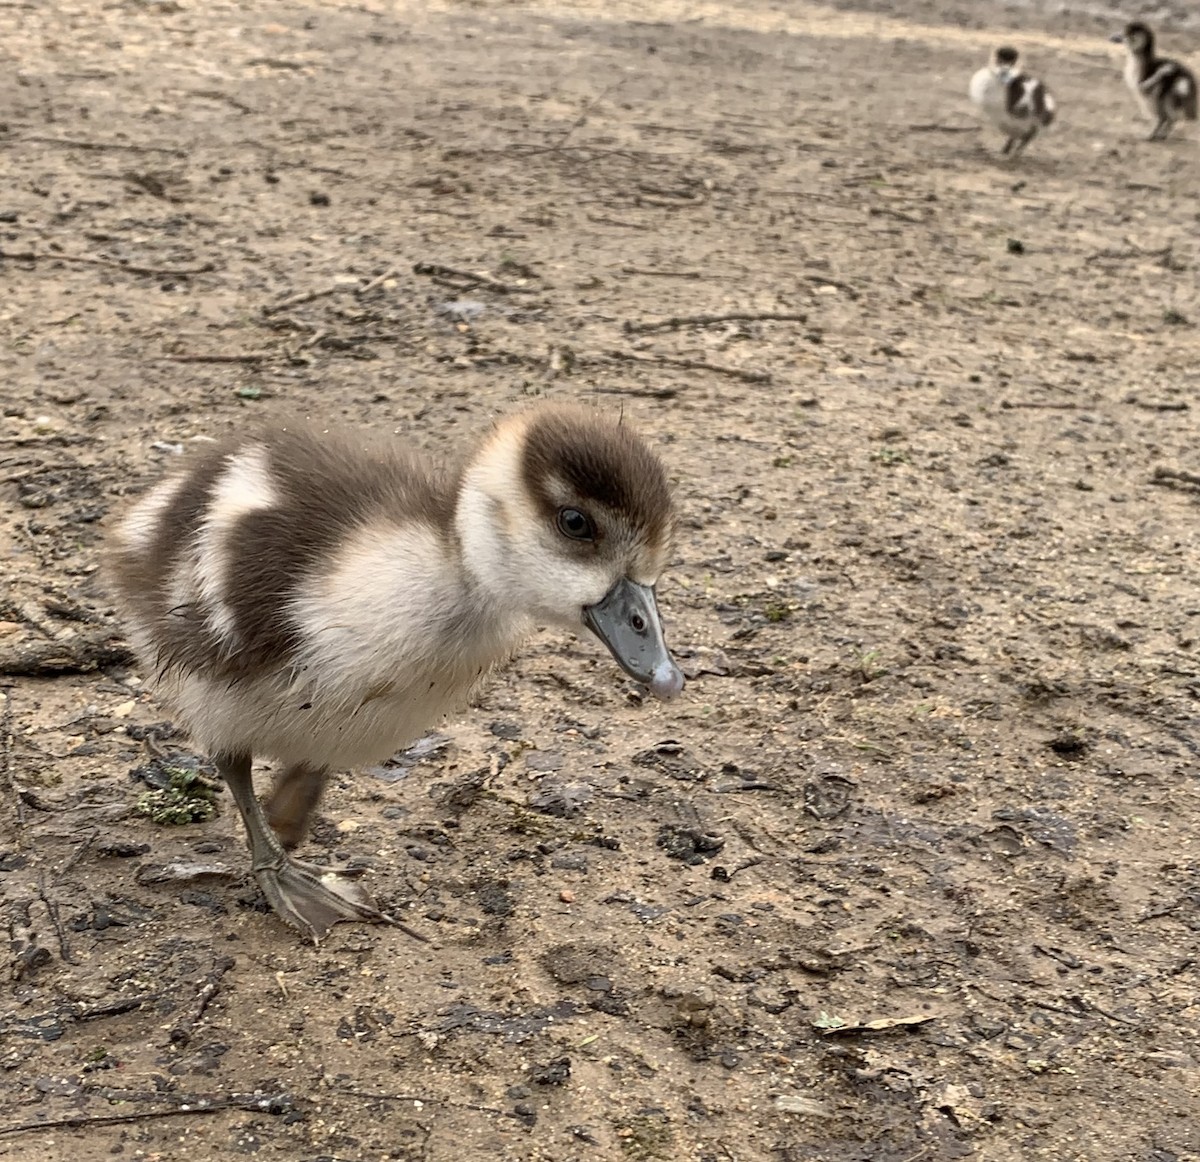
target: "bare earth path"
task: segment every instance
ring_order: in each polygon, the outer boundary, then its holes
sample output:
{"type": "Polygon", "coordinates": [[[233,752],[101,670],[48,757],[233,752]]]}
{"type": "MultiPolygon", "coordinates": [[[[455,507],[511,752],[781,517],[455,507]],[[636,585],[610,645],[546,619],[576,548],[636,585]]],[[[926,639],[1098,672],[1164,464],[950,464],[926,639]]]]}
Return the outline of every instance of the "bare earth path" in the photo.
{"type": "MultiPolygon", "coordinates": [[[[0,665],[0,893],[14,957],[0,1012],[0,1159],[679,1160],[714,1162],[934,1162],[945,1159],[1197,1162],[1198,1059],[1200,576],[1200,424],[1200,131],[1150,147],[1122,89],[1109,14],[923,0],[902,4],[700,3],[161,3],[0,5],[0,665]],[[430,939],[343,925],[314,950],[261,911],[228,795],[210,821],[159,827],[136,810],[154,750],[189,753],[151,700],[126,660],[95,567],[110,516],[186,448],[277,408],[395,433],[440,455],[533,395],[584,399],[629,416],[669,459],[684,520],[662,604],[692,683],[680,704],[645,704],[594,643],[542,636],[483,699],[417,757],[338,780],[305,857],[366,862],[372,893],[430,939]],[[1013,39],[1060,98],[1063,122],[1016,165],[1001,164],[962,93],[997,38],[1013,39]]],[[[1170,49],[1200,61],[1200,31],[1180,6],[1170,49]]]]}

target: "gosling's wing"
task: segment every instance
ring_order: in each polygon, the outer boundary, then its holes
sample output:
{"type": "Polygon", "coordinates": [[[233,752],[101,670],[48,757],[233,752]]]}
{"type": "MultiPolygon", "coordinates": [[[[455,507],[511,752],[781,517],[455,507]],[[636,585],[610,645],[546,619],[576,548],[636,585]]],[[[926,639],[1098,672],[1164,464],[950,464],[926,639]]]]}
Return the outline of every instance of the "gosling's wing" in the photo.
{"type": "Polygon", "coordinates": [[[138,502],[111,534],[108,576],[142,654],[161,668],[201,669],[233,678],[286,662],[302,634],[291,612],[292,599],[306,579],[325,566],[360,529],[384,521],[412,522],[437,528],[448,527],[454,499],[448,480],[420,458],[390,444],[367,444],[290,423],[264,427],[199,454],[181,473],[156,486],[138,502]]]}
{"type": "Polygon", "coordinates": [[[1148,98],[1158,103],[1170,100],[1186,118],[1196,119],[1197,83],[1193,72],[1179,61],[1163,59],[1154,62],[1151,71],[1139,85],[1139,91],[1148,98]]]}
{"type": "Polygon", "coordinates": [[[1034,78],[1022,75],[1012,77],[1007,87],[1006,96],[1006,113],[1014,119],[1045,127],[1052,123],[1057,109],[1056,103],[1043,82],[1034,78]]]}

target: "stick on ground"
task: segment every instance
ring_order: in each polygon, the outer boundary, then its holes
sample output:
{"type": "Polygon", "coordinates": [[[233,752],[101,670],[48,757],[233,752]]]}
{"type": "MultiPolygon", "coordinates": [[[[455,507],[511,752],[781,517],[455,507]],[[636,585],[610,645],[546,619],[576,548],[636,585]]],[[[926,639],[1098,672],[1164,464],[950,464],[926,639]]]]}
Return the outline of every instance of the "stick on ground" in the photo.
{"type": "Polygon", "coordinates": [[[705,326],[730,322],[755,321],[808,322],[808,315],[802,313],[752,312],[735,312],[720,314],[671,317],[663,320],[640,322],[625,321],[622,329],[627,333],[647,333],[679,329],[691,326],[705,326]]]}
{"type": "Polygon", "coordinates": [[[293,295],[274,304],[264,306],[261,311],[265,316],[269,316],[292,307],[304,304],[335,293],[343,288],[337,284],[293,295]]]}
{"type": "Polygon", "coordinates": [[[272,354],[268,352],[255,352],[251,353],[204,353],[168,355],[163,357],[166,361],[187,364],[202,364],[206,363],[223,364],[250,364],[262,362],[272,358],[272,354]]]}
{"type": "Polygon", "coordinates": [[[17,820],[22,830],[26,821],[22,791],[16,780],[12,762],[13,741],[12,726],[12,693],[10,689],[4,696],[3,714],[0,718],[0,768],[14,800],[17,820]]]}
{"type": "Polygon", "coordinates": [[[469,286],[481,286],[503,294],[520,293],[531,293],[533,288],[520,287],[485,275],[433,263],[414,263],[413,270],[417,275],[465,280],[469,286]]]}
{"type": "Polygon", "coordinates": [[[235,966],[234,957],[225,956],[217,959],[212,969],[205,978],[204,982],[198,991],[195,1004],[191,1012],[172,1028],[169,1037],[171,1044],[181,1047],[187,1045],[209,1006],[219,991],[225,974],[235,966]]]}
{"type": "Polygon", "coordinates": [[[610,351],[605,354],[604,358],[616,361],[638,363],[647,365],[677,367],[690,370],[706,371],[754,383],[770,383],[771,373],[713,364],[700,360],[668,356],[646,356],[620,351],[610,351]]]}
{"type": "Polygon", "coordinates": [[[16,252],[0,252],[0,259],[29,262],[46,261],[56,261],[100,266],[142,276],[159,277],[187,277],[210,272],[216,269],[214,263],[205,263],[197,267],[189,268],[157,267],[147,266],[94,256],[69,254],[51,251],[39,252],[28,251],[16,252]]]}
{"type": "Polygon", "coordinates": [[[355,289],[354,293],[359,297],[364,297],[379,287],[389,279],[395,277],[398,272],[395,267],[389,267],[384,272],[372,279],[362,286],[355,289]]]}
{"type": "Polygon", "coordinates": [[[15,645],[0,644],[0,674],[28,677],[50,677],[69,674],[90,672],[110,666],[131,664],[135,658],[131,649],[122,641],[106,633],[80,634],[66,639],[28,642],[15,645]]]}
{"type": "Polygon", "coordinates": [[[242,1110],[261,1113],[283,1113],[292,1105],[287,1095],[235,1095],[226,1097],[200,1098],[191,1103],[173,1105],[167,1108],[94,1116],[77,1115],[42,1121],[29,1121],[0,1128],[0,1136],[56,1129],[123,1124],[179,1116],[213,1114],[231,1110],[242,1110]]]}

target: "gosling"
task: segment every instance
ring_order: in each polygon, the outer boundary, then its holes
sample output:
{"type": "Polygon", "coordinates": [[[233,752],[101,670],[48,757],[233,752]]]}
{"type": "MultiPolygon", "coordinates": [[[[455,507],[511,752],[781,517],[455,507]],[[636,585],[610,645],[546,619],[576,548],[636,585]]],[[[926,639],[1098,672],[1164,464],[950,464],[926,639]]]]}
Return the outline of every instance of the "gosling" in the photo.
{"type": "Polygon", "coordinates": [[[107,573],[132,646],[169,706],[216,765],[243,819],[256,880],[279,917],[317,941],[339,920],[393,923],[352,880],[288,855],[303,838],[331,771],[384,759],[467,702],[482,680],[507,659],[540,623],[591,631],[606,645],[620,666],[662,700],[679,695],[685,680],[666,647],[654,589],[668,561],[675,520],[663,462],[627,427],[580,406],[544,405],[500,421],[456,470],[445,471],[408,449],[293,425],[266,427],[202,454],[182,472],[158,484],[131,509],[112,534],[107,573]],[[254,758],[276,759],[281,768],[264,809],[254,794],[251,771],[254,758]]]}
{"type": "Polygon", "coordinates": [[[1154,124],[1148,140],[1164,140],[1178,120],[1197,120],[1198,98],[1197,80],[1194,73],[1180,62],[1156,56],[1154,33],[1145,23],[1135,21],[1128,24],[1123,32],[1110,38],[1117,43],[1123,43],[1126,49],[1125,80],[1139,107],[1154,124]]]}
{"type": "Polygon", "coordinates": [[[972,78],[969,88],[970,99],[1007,138],[1001,152],[1015,157],[1043,130],[1053,123],[1057,110],[1056,102],[1042,82],[1023,73],[1020,68],[1018,50],[1009,46],[1001,46],[994,51],[990,65],[977,71],[972,78]]]}

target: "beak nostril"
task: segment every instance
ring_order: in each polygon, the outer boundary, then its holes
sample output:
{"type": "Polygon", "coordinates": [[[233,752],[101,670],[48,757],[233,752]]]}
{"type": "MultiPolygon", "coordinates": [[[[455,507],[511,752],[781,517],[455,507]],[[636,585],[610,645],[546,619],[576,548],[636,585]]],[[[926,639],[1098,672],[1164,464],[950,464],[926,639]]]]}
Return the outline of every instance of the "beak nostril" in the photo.
{"type": "Polygon", "coordinates": [[[665,699],[675,696],[683,680],[665,645],[653,587],[637,583],[626,577],[618,580],[600,602],[584,607],[583,622],[608,648],[616,660],[626,672],[644,685],[657,697],[665,699]]]}

